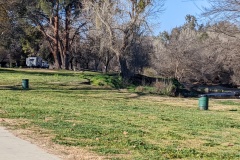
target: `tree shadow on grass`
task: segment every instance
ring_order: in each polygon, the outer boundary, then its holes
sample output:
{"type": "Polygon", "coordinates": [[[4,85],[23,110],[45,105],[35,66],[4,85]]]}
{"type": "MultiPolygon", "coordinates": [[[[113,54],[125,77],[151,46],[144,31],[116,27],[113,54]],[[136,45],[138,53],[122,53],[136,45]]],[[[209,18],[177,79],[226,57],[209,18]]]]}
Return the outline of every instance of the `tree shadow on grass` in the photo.
{"type": "Polygon", "coordinates": [[[64,73],[63,71],[63,73],[55,71],[51,71],[47,72],[43,70],[44,71],[39,70],[33,71],[35,70],[18,70],[2,69],[1,67],[0,72],[1,73],[17,73],[21,74],[34,75],[49,76],[59,75],[62,76],[72,76],[75,74],[73,73],[64,73]]]}
{"type": "Polygon", "coordinates": [[[116,89],[110,88],[99,87],[87,86],[77,86],[59,85],[49,85],[39,86],[29,85],[31,86],[27,89],[23,89],[21,85],[13,85],[15,86],[7,85],[1,85],[0,88],[0,90],[4,90],[21,91],[29,91],[46,92],[55,92],[70,93],[74,91],[80,91],[97,92],[104,92],[113,91],[117,91],[116,89]]]}
{"type": "MultiPolygon", "coordinates": [[[[25,69],[26,70],[18,69],[8,69],[0,68],[0,73],[16,73],[28,75],[32,75],[45,76],[56,76],[56,75],[68,77],[69,76],[75,76],[77,74],[82,74],[86,76],[90,76],[90,77],[95,75],[97,74],[101,74],[101,73],[90,71],[82,72],[84,71],[80,72],[74,72],[66,71],[66,72],[59,70],[38,70],[40,69],[33,70],[35,69],[31,70],[25,69]]],[[[118,74],[107,74],[107,75],[111,76],[115,76],[118,74]]]]}
{"type": "Polygon", "coordinates": [[[0,90],[23,90],[20,86],[16,86],[15,84],[15,86],[5,85],[1,85],[0,88],[0,90]]]}

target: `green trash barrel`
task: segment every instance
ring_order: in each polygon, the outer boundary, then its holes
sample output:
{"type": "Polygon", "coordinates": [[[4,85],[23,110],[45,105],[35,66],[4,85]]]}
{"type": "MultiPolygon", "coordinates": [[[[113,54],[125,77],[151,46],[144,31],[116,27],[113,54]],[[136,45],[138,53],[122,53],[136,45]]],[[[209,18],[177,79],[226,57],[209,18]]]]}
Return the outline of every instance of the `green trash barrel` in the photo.
{"type": "Polygon", "coordinates": [[[199,98],[199,109],[202,110],[208,110],[209,99],[207,95],[200,95],[199,98]]]}
{"type": "Polygon", "coordinates": [[[29,80],[27,79],[22,79],[22,88],[24,89],[28,89],[29,87],[29,80]]]}

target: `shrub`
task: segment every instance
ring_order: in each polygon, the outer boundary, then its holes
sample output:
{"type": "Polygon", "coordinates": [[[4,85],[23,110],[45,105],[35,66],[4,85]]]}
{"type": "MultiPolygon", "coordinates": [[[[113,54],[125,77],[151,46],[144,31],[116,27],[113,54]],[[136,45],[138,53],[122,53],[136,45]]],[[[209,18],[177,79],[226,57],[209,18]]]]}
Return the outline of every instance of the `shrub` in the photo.
{"type": "Polygon", "coordinates": [[[174,96],[176,92],[177,87],[172,83],[157,82],[154,84],[155,92],[155,93],[160,94],[171,96],[174,96]]]}
{"type": "Polygon", "coordinates": [[[145,90],[146,89],[142,86],[139,86],[135,88],[135,92],[143,93],[145,90]]]}

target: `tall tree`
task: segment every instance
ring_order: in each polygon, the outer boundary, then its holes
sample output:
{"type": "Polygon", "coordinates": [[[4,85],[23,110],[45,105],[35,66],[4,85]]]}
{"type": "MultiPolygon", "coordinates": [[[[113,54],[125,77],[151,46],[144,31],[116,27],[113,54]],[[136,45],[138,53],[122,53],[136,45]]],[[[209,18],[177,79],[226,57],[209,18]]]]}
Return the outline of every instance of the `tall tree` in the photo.
{"type": "Polygon", "coordinates": [[[62,11],[61,13],[62,17],[61,17],[64,21],[64,28],[62,41],[61,45],[63,42],[62,49],[63,47],[61,54],[62,64],[62,68],[67,69],[69,69],[70,53],[70,47],[74,40],[74,39],[79,32],[79,29],[87,23],[84,22],[77,24],[76,25],[76,21],[79,21],[78,17],[81,12],[83,5],[81,0],[65,0],[63,4],[62,5],[62,11]],[[75,28],[73,27],[74,25],[75,27],[75,28]],[[72,31],[72,35],[71,33],[72,31]]]}
{"type": "Polygon", "coordinates": [[[79,16],[82,5],[81,1],[77,0],[57,0],[53,1],[49,0],[39,0],[28,1],[24,1],[26,2],[25,7],[26,11],[23,15],[29,20],[27,21],[31,20],[30,24],[32,24],[38,28],[49,42],[49,46],[55,62],[55,67],[58,69],[62,68],[67,70],[69,66],[69,59],[70,45],[73,41],[75,36],[78,32],[82,25],[74,22],[79,16]]]}
{"type": "Polygon", "coordinates": [[[17,61],[19,61],[22,53],[20,40],[24,35],[24,26],[23,26],[21,21],[18,21],[18,18],[21,13],[21,11],[19,5],[22,2],[15,0],[11,0],[7,1],[1,1],[0,4],[0,13],[1,11],[0,20],[1,18],[0,27],[0,46],[4,49],[7,54],[7,59],[9,63],[9,66],[12,67],[12,63],[14,63],[17,61]]]}

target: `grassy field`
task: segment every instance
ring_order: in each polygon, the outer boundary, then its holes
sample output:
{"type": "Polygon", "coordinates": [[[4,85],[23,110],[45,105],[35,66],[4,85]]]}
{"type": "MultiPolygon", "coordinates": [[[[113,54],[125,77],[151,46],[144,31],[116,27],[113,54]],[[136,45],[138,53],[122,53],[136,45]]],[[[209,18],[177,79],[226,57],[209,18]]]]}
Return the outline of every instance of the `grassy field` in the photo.
{"type": "Polygon", "coordinates": [[[42,134],[47,134],[54,143],[70,147],[78,147],[86,149],[99,155],[109,157],[105,159],[137,159],[135,160],[155,159],[159,160],[164,159],[240,159],[240,100],[228,100],[210,99],[209,111],[202,111],[198,110],[198,99],[174,98],[146,95],[140,95],[124,90],[112,89],[115,80],[108,76],[97,73],[92,73],[86,72],[82,73],[61,71],[61,72],[45,70],[12,70],[0,69],[0,118],[15,120],[20,123],[9,124],[3,120],[0,124],[10,126],[16,130],[21,129],[38,128],[47,132],[42,134]],[[30,90],[21,90],[21,81],[25,78],[29,79],[30,90]],[[88,85],[82,82],[91,79],[93,85],[88,85]]]}

